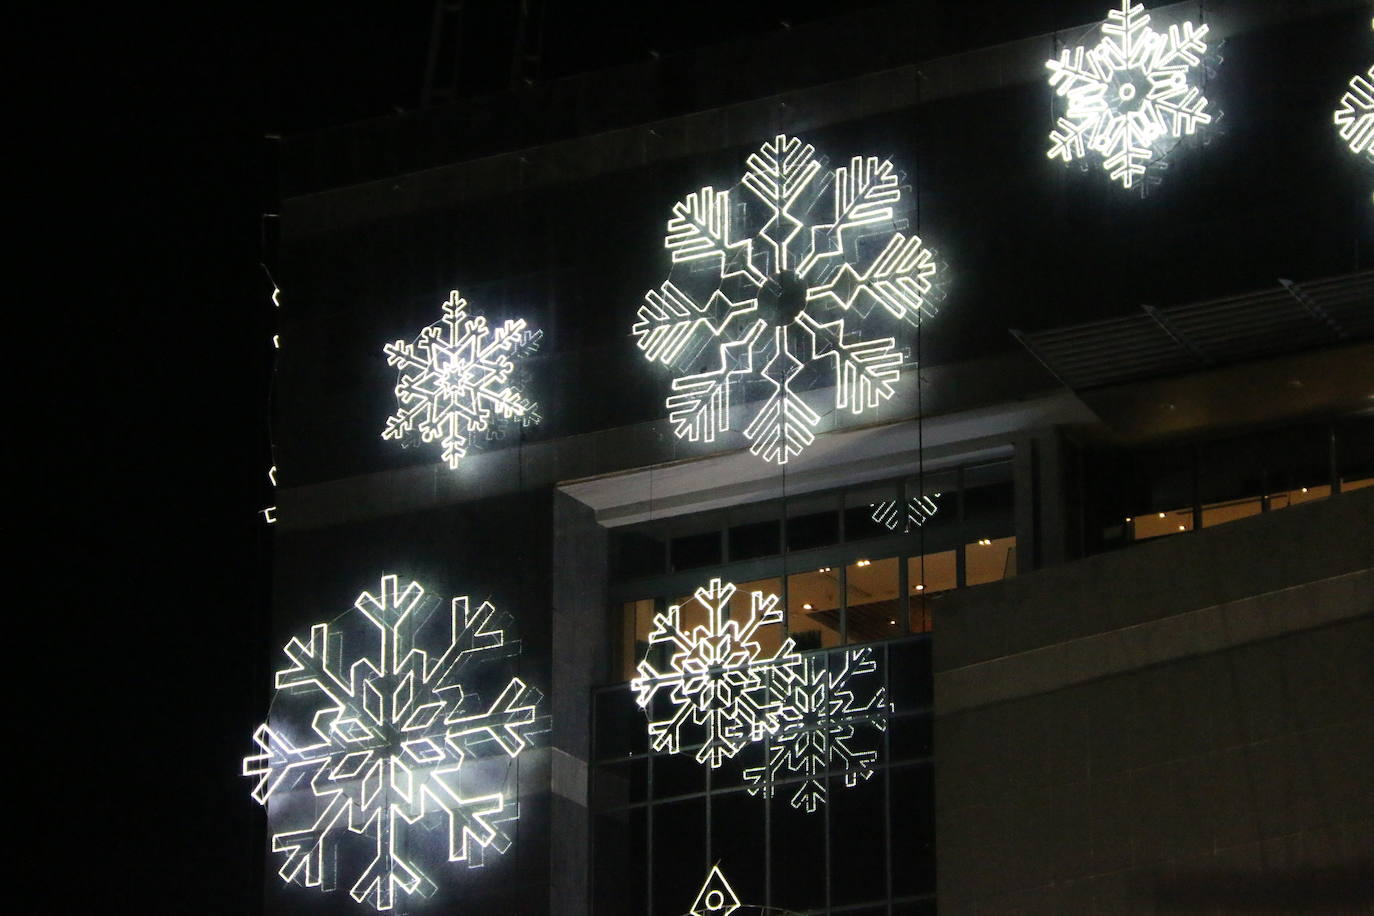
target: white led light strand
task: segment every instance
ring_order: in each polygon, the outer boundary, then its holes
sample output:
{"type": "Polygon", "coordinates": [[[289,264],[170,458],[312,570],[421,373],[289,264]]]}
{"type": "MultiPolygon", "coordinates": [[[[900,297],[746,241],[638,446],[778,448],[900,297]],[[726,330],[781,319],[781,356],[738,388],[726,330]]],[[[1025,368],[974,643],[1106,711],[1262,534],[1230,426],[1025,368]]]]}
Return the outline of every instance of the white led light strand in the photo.
{"type": "Polygon", "coordinates": [[[687,916],[728,916],[741,906],[739,899],[722,872],[719,865],[715,865],[709,873],[691,907],[687,916]]]}
{"type": "Polygon", "coordinates": [[[1334,112],[1333,119],[1341,137],[1352,153],[1363,156],[1374,163],[1374,65],[1364,75],[1356,74],[1349,82],[1349,90],[1340,98],[1340,107],[1334,112]]]}
{"type": "Polygon", "coordinates": [[[1202,64],[1208,27],[1187,22],[1169,27],[1167,33],[1160,34],[1149,27],[1150,18],[1141,4],[1123,0],[1119,9],[1112,10],[1101,27],[1102,39],[1095,47],[1064,48],[1057,59],[1048,60],[1049,82],[1059,97],[1067,98],[1067,108],[1050,134],[1049,158],[1070,162],[1094,152],[1102,158],[1102,167],[1125,188],[1131,188],[1146,175],[1146,170],[1183,137],[1214,121],[1201,90],[1189,82],[1189,73],[1202,64]]]}
{"type": "Polygon", "coordinates": [[[520,389],[516,361],[537,351],[543,333],[529,329],[524,319],[507,321],[491,329],[483,316],[469,316],[466,301],[454,290],[444,304],[442,320],[424,329],[413,343],[398,340],[384,347],[389,365],[399,368],[395,391],[399,410],[389,417],[381,437],[406,442],[417,430],[422,443],[441,442],[443,460],[455,470],[470,446],[473,433],[483,432],[490,438],[500,438],[502,423],[537,424],[541,419],[534,404],[520,389]]]}
{"type": "Polygon", "coordinates": [[[671,651],[666,668],[661,670],[646,657],[637,666],[638,675],[630,683],[639,706],[650,712],[649,733],[653,750],[679,754],[688,727],[700,727],[702,742],[694,757],[715,769],[749,743],[777,730],[779,710],[763,684],[767,669],[799,662],[792,638],[784,638],[775,652],[767,656],[757,637],[762,626],[782,624],[784,614],[777,596],[757,591],[750,592],[750,614],[742,621],[729,619],[729,601],[736,591],[736,585],[713,578],[707,586],[696,589],[693,600],[706,611],[706,623],[683,631],[682,606],[674,605],[655,615],[648,642],[651,655],[660,644],[671,651]],[[652,703],[661,689],[668,709],[666,718],[653,719],[652,703]]]}
{"type": "Polygon", "coordinates": [[[830,772],[842,773],[845,785],[851,787],[873,776],[877,751],[855,749],[856,729],[863,725],[882,731],[892,707],[887,701],[885,687],[879,686],[864,704],[858,701],[850,681],[857,677],[877,671],[871,647],[845,651],[842,669],[831,674],[824,655],[808,655],[801,664],[776,668],[768,676],[768,686],[779,712],[779,727],[768,739],[767,764],[745,769],[742,776],[753,785],[749,793],[772,796],[778,780],[799,776],[805,779],[791,797],[791,806],[813,814],[827,799],[825,778],[830,772]]]}
{"type": "Polygon", "coordinates": [[[504,853],[512,843],[506,825],[517,818],[517,806],[503,782],[466,791],[464,773],[487,757],[516,758],[549,724],[538,712],[542,694],[517,678],[497,678],[504,686],[488,704],[470,686],[484,663],[519,653],[519,643],[506,637],[507,618],[486,602],[473,606],[465,596],[453,599],[446,621],[420,585],[383,575],[377,595],[363,591],[353,606],[366,624],[353,630],[315,624],[306,642],[294,637],[284,649],[289,665],[276,673],[277,701],[286,711],[258,727],[252,739],[259,750],[243,759],[242,775],[255,779],[252,797],[269,808],[273,850],[285,856],[278,873],[285,882],[332,891],[341,849],[359,864],[349,894],[379,910],[393,909],[399,895],[432,895],[438,887],[424,867],[429,858],[480,867],[486,850],[504,853]],[[424,834],[441,823],[447,828],[441,851],[428,857],[424,834]],[[373,647],[347,665],[340,651],[348,638],[373,647]]]}
{"type": "Polygon", "coordinates": [[[632,331],[644,356],[675,373],[667,406],[674,434],[690,441],[714,442],[717,433],[740,427],[754,454],[781,465],[800,454],[814,439],[822,416],[803,396],[811,389],[833,385],[833,408],[860,414],[893,396],[904,358],[892,330],[935,314],[937,261],[919,237],[904,233],[903,189],[892,161],[856,156],[846,165],[830,170],[809,143],[780,134],[747,157],[744,178],[732,189],[703,188],[673,206],[664,239],[672,267],[671,278],[646,294],[632,331]],[[732,398],[737,405],[761,400],[751,417],[731,417],[732,398]]]}

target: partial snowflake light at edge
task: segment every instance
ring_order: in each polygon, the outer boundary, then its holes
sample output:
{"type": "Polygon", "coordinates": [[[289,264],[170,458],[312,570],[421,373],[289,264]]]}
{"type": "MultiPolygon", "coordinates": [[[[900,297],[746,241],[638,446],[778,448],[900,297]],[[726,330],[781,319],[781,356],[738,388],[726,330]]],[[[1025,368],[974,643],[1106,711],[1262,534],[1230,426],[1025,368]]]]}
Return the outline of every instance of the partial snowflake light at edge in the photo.
{"type": "Polygon", "coordinates": [[[892,333],[934,314],[936,260],[918,236],[902,232],[907,226],[896,210],[904,195],[894,163],[874,157],[853,157],[846,166],[828,169],[811,144],[780,134],[747,157],[745,175],[734,189],[701,188],[673,206],[664,241],[673,266],[671,278],[647,293],[632,330],[644,357],[675,372],[667,407],[673,431],[681,439],[710,442],[732,426],[731,406],[748,402],[754,394],[761,403],[741,424],[752,453],[780,465],[800,454],[814,439],[822,417],[802,395],[814,387],[833,386],[833,408],[859,415],[893,396],[905,355],[892,333]],[[883,325],[887,335],[873,336],[871,325],[883,325]]]}
{"type": "Polygon", "coordinates": [[[501,435],[500,425],[514,420],[526,426],[540,422],[537,406],[518,388],[516,361],[537,351],[543,332],[531,330],[523,319],[506,321],[492,329],[484,317],[469,315],[466,301],[454,290],[443,306],[442,320],[424,329],[412,344],[400,339],[384,347],[388,364],[399,369],[395,392],[398,402],[397,412],[389,417],[381,437],[406,442],[417,430],[422,443],[441,442],[443,461],[455,470],[471,446],[473,434],[484,433],[489,439],[501,435]]]}
{"type": "Polygon", "coordinates": [[[283,650],[290,664],[275,674],[278,693],[288,695],[301,720],[280,713],[256,729],[253,740],[259,750],[243,759],[242,774],[255,780],[251,795],[261,804],[286,803],[281,809],[269,808],[273,850],[285,856],[278,873],[285,882],[332,891],[340,848],[346,845],[359,860],[372,856],[350,887],[351,897],[380,911],[392,909],[400,896],[433,894],[438,886],[423,862],[416,839],[441,824],[447,833],[446,851],[437,857],[479,868],[487,851],[504,853],[512,843],[506,825],[517,818],[517,805],[506,789],[487,785],[471,793],[463,788],[465,770],[484,757],[516,759],[549,724],[538,712],[542,694],[513,676],[489,704],[465,684],[482,664],[518,653],[519,643],[506,639],[506,618],[489,603],[473,604],[465,597],[452,599],[447,622],[435,611],[434,628],[446,631],[431,652],[416,646],[437,603],[418,584],[383,575],[378,593],[362,592],[353,606],[370,628],[361,629],[375,649],[348,663],[340,654],[345,633],[327,623],[312,626],[307,642],[294,637],[283,650]],[[308,787],[313,804],[302,805],[298,789],[308,787]],[[279,831],[277,819],[305,816],[279,831]]]}
{"type": "Polygon", "coordinates": [[[1356,74],[1349,82],[1349,90],[1340,98],[1340,107],[1333,113],[1333,121],[1341,137],[1353,154],[1360,155],[1374,163],[1374,66],[1371,66],[1365,75],[1356,74]]]}
{"type": "Polygon", "coordinates": [[[1101,28],[1102,38],[1095,47],[1064,48],[1058,58],[1047,61],[1050,83],[1057,96],[1067,98],[1067,109],[1051,132],[1048,158],[1071,162],[1093,152],[1102,157],[1102,167],[1127,190],[1133,187],[1169,146],[1214,120],[1201,90],[1189,82],[1189,73],[1202,65],[1209,26],[1190,23],[1170,26],[1165,34],[1149,28],[1150,17],[1141,4],[1123,0],[1119,9],[1110,11],[1101,28]]]}

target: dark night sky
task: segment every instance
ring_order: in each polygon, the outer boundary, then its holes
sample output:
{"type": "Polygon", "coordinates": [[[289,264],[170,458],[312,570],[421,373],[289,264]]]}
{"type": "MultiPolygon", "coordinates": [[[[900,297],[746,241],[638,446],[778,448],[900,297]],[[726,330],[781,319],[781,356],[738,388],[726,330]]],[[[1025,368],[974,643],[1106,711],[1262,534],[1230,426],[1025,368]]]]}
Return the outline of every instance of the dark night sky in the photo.
{"type": "MultiPolygon", "coordinates": [[[[46,142],[33,174],[38,195],[57,185],[59,205],[35,208],[52,216],[53,264],[41,267],[33,338],[56,347],[59,402],[81,407],[64,430],[52,414],[30,435],[48,446],[34,476],[41,491],[63,494],[46,508],[58,623],[41,625],[49,639],[74,635],[91,659],[73,701],[94,708],[91,735],[100,756],[114,761],[93,788],[102,827],[90,873],[77,883],[119,901],[134,894],[162,913],[255,913],[264,854],[261,816],[236,768],[268,700],[270,654],[264,635],[271,544],[258,512],[267,499],[270,288],[260,268],[259,214],[274,209],[270,133],[289,134],[416,106],[430,29],[430,0],[391,3],[109,7],[27,24],[17,33],[39,36],[43,92],[56,88],[51,104],[41,104],[46,142]]],[[[826,3],[759,4],[727,17],[724,2],[664,13],[551,0],[545,74],[573,72],[777,27],[779,18],[814,19],[826,3]]],[[[473,91],[499,88],[485,74],[507,72],[510,17],[501,4],[468,4],[496,9],[473,18],[468,48],[473,91]]],[[[50,842],[73,843],[61,821],[50,842]]],[[[91,819],[90,809],[71,809],[71,818],[91,819]]]]}

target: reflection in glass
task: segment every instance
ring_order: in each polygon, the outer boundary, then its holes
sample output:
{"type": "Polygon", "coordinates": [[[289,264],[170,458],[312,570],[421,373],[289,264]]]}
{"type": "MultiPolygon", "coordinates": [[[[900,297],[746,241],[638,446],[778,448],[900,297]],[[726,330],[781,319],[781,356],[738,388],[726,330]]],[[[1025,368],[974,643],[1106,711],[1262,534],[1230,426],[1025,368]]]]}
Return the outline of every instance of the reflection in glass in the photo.
{"type": "Polygon", "coordinates": [[[901,632],[900,592],[898,559],[894,557],[876,560],[862,559],[848,566],[846,572],[846,632],[848,643],[865,642],[891,637],[901,632]]]}
{"type": "Polygon", "coordinates": [[[798,651],[838,645],[840,641],[840,572],[838,568],[825,567],[814,572],[798,573],[788,577],[787,620],[789,634],[793,637],[798,651]]]}

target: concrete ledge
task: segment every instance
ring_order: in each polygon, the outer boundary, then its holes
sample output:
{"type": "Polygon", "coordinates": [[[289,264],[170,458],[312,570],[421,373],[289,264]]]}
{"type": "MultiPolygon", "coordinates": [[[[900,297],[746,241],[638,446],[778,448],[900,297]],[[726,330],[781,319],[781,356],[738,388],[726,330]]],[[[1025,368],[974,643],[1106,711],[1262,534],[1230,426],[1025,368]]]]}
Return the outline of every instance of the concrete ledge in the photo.
{"type": "Polygon", "coordinates": [[[936,713],[942,715],[1054,690],[1180,658],[1212,652],[1374,613],[1374,569],[1366,569],[1111,631],[947,671],[935,676],[936,713]]]}

